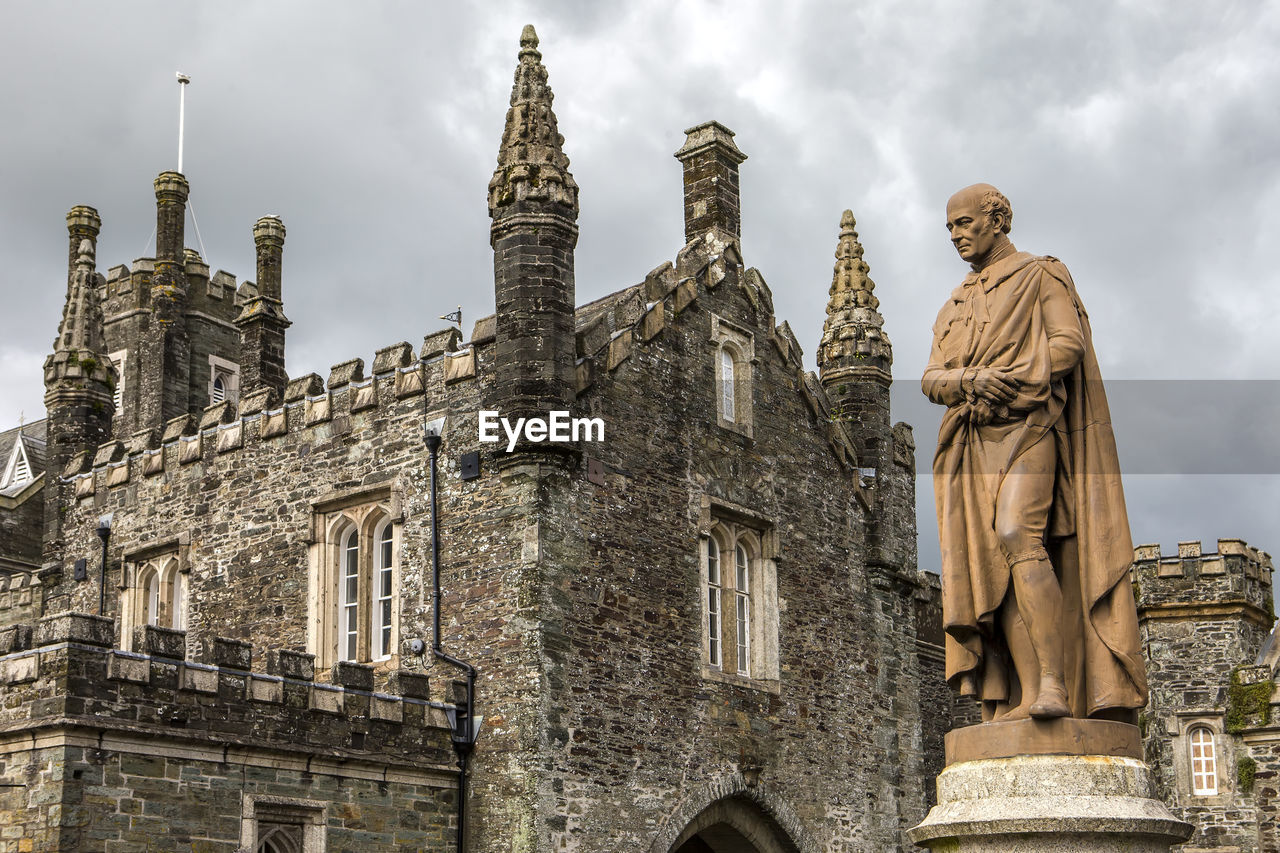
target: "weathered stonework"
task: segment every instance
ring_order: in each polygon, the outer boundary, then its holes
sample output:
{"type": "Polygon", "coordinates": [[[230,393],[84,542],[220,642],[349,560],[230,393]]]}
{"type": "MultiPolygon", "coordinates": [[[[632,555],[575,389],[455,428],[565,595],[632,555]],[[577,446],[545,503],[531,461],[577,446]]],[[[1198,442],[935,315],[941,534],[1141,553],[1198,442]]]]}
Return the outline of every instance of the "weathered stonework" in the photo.
{"type": "MultiPolygon", "coordinates": [[[[4,765],[63,808],[31,811],[25,837],[64,831],[66,850],[132,844],[162,824],[174,846],[197,845],[196,820],[212,826],[198,842],[219,851],[277,795],[324,811],[330,849],[451,849],[451,755],[442,708],[457,708],[459,671],[431,654],[433,617],[439,615],[441,650],[478,668],[475,711],[485,717],[468,773],[468,850],[531,853],[633,850],[693,853],[734,832],[760,850],[876,851],[905,849],[904,831],[927,812],[949,705],[943,685],[936,581],[915,570],[914,447],[909,428],[882,418],[851,425],[819,377],[805,371],[798,336],[776,317],[765,276],[744,263],[738,223],[740,150],[716,122],[692,128],[679,156],[686,168],[686,244],[639,283],[582,307],[573,304],[577,198],[532,28],[526,31],[490,198],[496,315],[479,320],[469,342],[450,329],[378,350],[371,364],[351,357],[322,377],[272,378],[276,347],[250,335],[249,322],[281,320],[276,223],[259,220],[259,283],[238,293],[190,256],[179,280],[166,195],[154,276],[147,260],[106,279],[107,331],[128,348],[123,409],[112,441],[85,447],[50,474],[66,531],[43,576],[44,614],[98,611],[99,518],[112,513],[103,617],[57,616],[28,633],[0,631],[20,655],[4,658],[13,737],[45,725],[45,714],[92,714],[110,749],[78,739],[87,718],[47,725],[69,732],[52,750],[4,765]],[[563,409],[604,422],[603,441],[482,443],[478,412],[497,408],[507,417],[563,409]],[[243,393],[212,405],[198,393],[197,366],[228,350],[222,337],[193,333],[198,299],[217,330],[239,311],[243,393]],[[423,428],[443,417],[438,476],[441,607],[433,613],[431,478],[423,428]],[[185,322],[188,373],[147,374],[160,362],[137,358],[136,343],[177,335],[185,322]],[[83,770],[79,778],[39,779],[43,765],[83,770]],[[731,528],[721,573],[710,543],[731,528]],[[165,404],[171,379],[188,391],[181,405],[165,404]],[[205,749],[219,737],[236,745],[222,756],[205,749]],[[737,353],[726,377],[719,347],[737,353]],[[307,774],[290,755],[317,756],[307,774]]],[[[28,801],[1,788],[13,816],[28,801]]]]}
{"type": "Polygon", "coordinates": [[[1132,570],[1151,694],[1140,719],[1147,762],[1155,769],[1159,792],[1174,813],[1198,828],[1184,850],[1227,850],[1251,853],[1280,849],[1280,834],[1273,816],[1278,805],[1276,779],[1280,777],[1280,731],[1271,722],[1276,664],[1263,648],[1275,648],[1274,639],[1268,640],[1274,621],[1271,557],[1239,540],[1222,539],[1215,553],[1205,553],[1200,542],[1181,542],[1176,556],[1162,556],[1158,545],[1137,546],[1132,570]],[[1192,737],[1198,730],[1207,732],[1214,749],[1213,793],[1198,791],[1192,776],[1192,737]]]}
{"type": "Polygon", "coordinates": [[[6,828],[0,850],[170,850],[237,851],[246,837],[245,804],[264,797],[279,803],[314,803],[326,824],[329,850],[357,844],[366,850],[445,849],[454,815],[452,755],[443,711],[418,697],[372,693],[364,686],[339,688],[331,713],[320,711],[312,698],[327,687],[291,670],[288,653],[269,653],[266,670],[250,670],[250,647],[210,640],[203,659],[187,659],[183,634],[150,627],[139,630],[138,653],[112,651],[112,621],[78,614],[62,614],[0,632],[0,674],[6,699],[0,717],[0,825],[6,828]]]}

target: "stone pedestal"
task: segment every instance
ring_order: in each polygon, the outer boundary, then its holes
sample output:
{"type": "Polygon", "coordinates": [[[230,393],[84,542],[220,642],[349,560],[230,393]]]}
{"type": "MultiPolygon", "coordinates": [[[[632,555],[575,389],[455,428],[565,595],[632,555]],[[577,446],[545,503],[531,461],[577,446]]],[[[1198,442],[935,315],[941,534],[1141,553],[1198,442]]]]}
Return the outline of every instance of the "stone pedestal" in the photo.
{"type": "Polygon", "coordinates": [[[1140,758],[1126,754],[1137,741],[1136,730],[1130,738],[1127,725],[1079,720],[1040,722],[1030,720],[970,727],[948,734],[948,758],[956,757],[937,778],[938,803],[922,823],[907,833],[913,842],[929,849],[973,853],[1062,853],[1077,851],[1104,853],[1165,853],[1191,836],[1192,826],[1175,818],[1156,796],[1153,774],[1140,758]],[[1002,751],[993,745],[1032,742],[1050,750],[1058,743],[1057,754],[981,756],[1002,751]],[[1089,754],[1101,744],[1109,754],[1089,754]]]}

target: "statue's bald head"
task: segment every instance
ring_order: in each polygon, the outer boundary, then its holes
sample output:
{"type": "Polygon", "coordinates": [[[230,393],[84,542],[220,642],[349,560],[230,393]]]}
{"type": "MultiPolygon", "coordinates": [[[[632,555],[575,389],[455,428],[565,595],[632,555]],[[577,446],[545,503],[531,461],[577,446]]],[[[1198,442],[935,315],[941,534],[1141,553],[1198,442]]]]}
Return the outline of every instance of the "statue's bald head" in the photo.
{"type": "Polygon", "coordinates": [[[1005,234],[1011,233],[1012,217],[1011,206],[1007,198],[994,186],[984,183],[977,183],[961,189],[950,198],[947,205],[948,212],[959,207],[975,207],[994,220],[999,217],[999,230],[1005,234]]]}

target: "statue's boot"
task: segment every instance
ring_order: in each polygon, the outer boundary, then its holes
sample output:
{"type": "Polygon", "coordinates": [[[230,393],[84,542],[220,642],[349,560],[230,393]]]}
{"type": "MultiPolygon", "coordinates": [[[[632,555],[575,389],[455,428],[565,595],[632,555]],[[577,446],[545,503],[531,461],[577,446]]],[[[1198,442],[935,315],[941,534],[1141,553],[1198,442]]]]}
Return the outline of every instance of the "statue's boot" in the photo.
{"type": "Polygon", "coordinates": [[[1029,708],[1030,717],[1040,719],[1049,719],[1071,715],[1064,680],[1064,652],[1062,632],[1062,592],[1049,560],[1045,558],[1019,562],[1013,566],[1013,571],[1018,608],[1040,665],[1040,678],[1035,702],[1029,708]]]}
{"type": "Polygon", "coordinates": [[[1067,696],[1061,672],[1042,671],[1040,681],[1040,689],[1036,702],[1030,707],[1030,715],[1037,719],[1050,719],[1068,716],[1070,712],[1070,708],[1067,702],[1067,696]]]}
{"type": "Polygon", "coordinates": [[[1010,702],[1017,702],[998,717],[1002,720],[1026,719],[1030,715],[1030,709],[1039,692],[1040,663],[1030,639],[1026,625],[1019,612],[1014,596],[1010,593],[1001,608],[1001,617],[1006,642],[1014,667],[1017,685],[1011,685],[1010,702]]]}

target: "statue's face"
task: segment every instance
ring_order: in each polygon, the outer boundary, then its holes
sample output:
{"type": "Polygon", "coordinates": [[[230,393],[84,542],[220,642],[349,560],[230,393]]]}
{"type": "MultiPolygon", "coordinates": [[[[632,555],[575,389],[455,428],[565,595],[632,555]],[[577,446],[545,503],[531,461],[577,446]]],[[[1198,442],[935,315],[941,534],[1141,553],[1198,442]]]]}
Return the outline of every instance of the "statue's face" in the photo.
{"type": "Polygon", "coordinates": [[[988,255],[996,243],[1001,232],[997,222],[981,210],[979,197],[975,194],[957,194],[947,203],[947,227],[952,242],[961,258],[971,264],[979,262],[988,255]]]}

